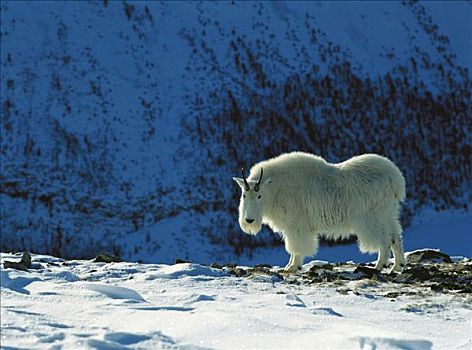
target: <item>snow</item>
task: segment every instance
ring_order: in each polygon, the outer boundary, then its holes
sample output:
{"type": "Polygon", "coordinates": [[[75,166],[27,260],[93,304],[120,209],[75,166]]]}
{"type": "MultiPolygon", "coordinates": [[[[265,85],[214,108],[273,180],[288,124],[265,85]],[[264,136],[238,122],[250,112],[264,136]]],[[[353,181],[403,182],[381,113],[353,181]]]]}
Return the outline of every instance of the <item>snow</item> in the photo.
{"type": "Polygon", "coordinates": [[[107,298],[116,299],[124,299],[132,301],[145,301],[137,292],[131,289],[127,288],[106,285],[100,284],[87,284],[85,287],[90,290],[95,291],[103,295],[107,298]]]}
{"type": "MultiPolygon", "coordinates": [[[[1,349],[58,349],[62,348],[99,349],[313,349],[464,349],[471,345],[470,322],[472,315],[470,305],[459,303],[454,295],[440,293],[425,300],[406,295],[393,300],[374,293],[369,289],[377,283],[371,280],[351,281],[348,287],[357,292],[343,294],[328,286],[300,285],[260,278],[240,278],[229,275],[226,271],[189,263],[170,265],[127,263],[96,263],[84,260],[62,262],[56,258],[33,255],[33,261],[39,269],[33,269],[28,272],[1,268],[1,349]]],[[[15,260],[20,256],[12,254],[2,254],[0,259],[15,260]]],[[[303,267],[323,264],[322,260],[303,267]]]]}

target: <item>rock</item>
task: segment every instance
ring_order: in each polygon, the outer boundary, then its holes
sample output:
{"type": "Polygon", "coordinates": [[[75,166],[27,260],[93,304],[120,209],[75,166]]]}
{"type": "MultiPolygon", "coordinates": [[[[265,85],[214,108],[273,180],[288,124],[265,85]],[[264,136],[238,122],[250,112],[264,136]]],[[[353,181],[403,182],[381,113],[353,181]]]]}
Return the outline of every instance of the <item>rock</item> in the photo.
{"type": "Polygon", "coordinates": [[[262,265],[256,265],[251,269],[249,270],[252,272],[266,274],[270,274],[271,272],[270,268],[267,267],[262,265]]]}
{"type": "Polygon", "coordinates": [[[235,263],[226,263],[222,266],[224,267],[228,267],[227,268],[233,269],[237,267],[237,264],[235,263]]]}
{"type": "MultiPolygon", "coordinates": [[[[334,265],[330,264],[325,264],[321,265],[314,265],[310,268],[309,272],[316,272],[320,270],[332,270],[334,269],[334,265]]],[[[343,265],[338,265],[341,266],[343,265]]]]}
{"type": "Polygon", "coordinates": [[[32,266],[32,261],[31,256],[29,252],[24,252],[22,255],[20,262],[6,261],[4,261],[4,268],[11,268],[24,271],[28,271],[32,266]]]}
{"type": "Polygon", "coordinates": [[[109,254],[103,253],[99,253],[96,257],[94,261],[95,262],[103,262],[107,263],[116,262],[123,262],[123,259],[120,258],[109,254]]]}
{"type": "Polygon", "coordinates": [[[389,292],[385,294],[384,297],[391,298],[396,298],[402,295],[402,293],[400,292],[389,292]]]}
{"type": "Polygon", "coordinates": [[[421,266],[413,266],[415,267],[410,267],[406,269],[403,271],[403,275],[411,279],[418,280],[427,280],[431,278],[431,275],[429,271],[425,267],[421,266]]]}
{"type": "Polygon", "coordinates": [[[371,278],[371,277],[376,276],[380,274],[380,271],[374,268],[372,268],[365,266],[358,266],[354,271],[354,273],[361,273],[371,278]]]}
{"type": "Polygon", "coordinates": [[[24,252],[20,261],[20,264],[23,264],[27,269],[31,268],[32,264],[32,260],[31,256],[29,252],[24,252]]]}
{"type": "Polygon", "coordinates": [[[272,268],[272,265],[268,264],[258,264],[253,266],[255,267],[253,268],[270,268],[268,269],[272,268]]]}
{"type": "Polygon", "coordinates": [[[261,265],[256,265],[252,268],[246,271],[250,276],[265,275],[270,276],[274,279],[279,280],[279,281],[284,280],[284,277],[279,273],[268,268],[266,264],[259,264],[261,265]]]}
{"type": "Polygon", "coordinates": [[[443,293],[445,292],[443,288],[440,284],[434,284],[430,286],[430,289],[433,291],[443,293]]]}
{"type": "Polygon", "coordinates": [[[334,269],[334,265],[330,264],[326,264],[319,266],[319,268],[327,270],[332,270],[334,269]]]}
{"type": "Polygon", "coordinates": [[[190,263],[189,261],[183,259],[177,258],[176,257],[174,264],[177,264],[190,263]]]}
{"type": "Polygon", "coordinates": [[[337,292],[344,295],[348,295],[350,291],[351,292],[353,291],[349,288],[345,288],[347,287],[343,288],[340,288],[336,289],[337,292]]]}
{"type": "Polygon", "coordinates": [[[438,251],[426,249],[427,250],[423,250],[410,253],[407,257],[407,263],[440,263],[444,262],[448,263],[452,263],[452,260],[449,255],[442,253],[438,251]]]}
{"type": "Polygon", "coordinates": [[[24,271],[28,271],[28,270],[22,263],[10,261],[4,261],[4,267],[5,269],[10,268],[24,271]]]}
{"type": "Polygon", "coordinates": [[[218,269],[222,269],[223,267],[223,266],[217,263],[213,262],[210,266],[212,268],[218,269]]]}
{"type": "Polygon", "coordinates": [[[231,274],[237,277],[247,277],[251,274],[250,271],[240,268],[232,268],[229,270],[230,274],[231,274]]]}

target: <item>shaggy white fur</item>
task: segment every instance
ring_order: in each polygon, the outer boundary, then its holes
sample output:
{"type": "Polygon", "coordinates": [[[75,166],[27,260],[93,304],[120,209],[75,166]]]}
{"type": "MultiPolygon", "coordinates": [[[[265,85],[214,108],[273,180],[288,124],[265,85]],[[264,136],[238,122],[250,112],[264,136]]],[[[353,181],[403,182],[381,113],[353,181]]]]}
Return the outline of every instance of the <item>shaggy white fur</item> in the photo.
{"type": "Polygon", "coordinates": [[[281,234],[284,240],[286,249],[291,258],[285,269],[293,273],[302,267],[304,257],[316,254],[320,235],[335,239],[356,234],[361,252],[378,252],[378,259],[375,268],[381,270],[387,266],[390,249],[395,257],[392,271],[401,271],[405,264],[405,260],[399,220],[400,203],[405,197],[405,180],[400,170],[387,158],[374,154],[360,155],[338,164],[331,164],[318,156],[301,152],[292,152],[258,163],[252,167],[246,184],[242,178],[233,178],[241,187],[242,193],[239,209],[239,223],[242,230],[249,234],[256,234],[260,231],[262,224],[267,224],[273,231],[281,234]]]}

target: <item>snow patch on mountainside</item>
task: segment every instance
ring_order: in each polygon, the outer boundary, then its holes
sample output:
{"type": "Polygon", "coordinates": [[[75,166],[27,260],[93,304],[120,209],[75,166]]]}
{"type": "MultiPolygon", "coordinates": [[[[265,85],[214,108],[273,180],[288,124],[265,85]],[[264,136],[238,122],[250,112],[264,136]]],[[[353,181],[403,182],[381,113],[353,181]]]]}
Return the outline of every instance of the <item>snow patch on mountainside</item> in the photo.
{"type": "MultiPolygon", "coordinates": [[[[320,140],[317,129],[335,125],[329,116],[342,119],[358,101],[345,102],[340,94],[352,95],[349,84],[330,96],[335,81],[352,72],[353,86],[373,86],[391,71],[389,90],[405,90],[405,102],[388,98],[376,108],[390,114],[404,111],[392,108],[400,103],[425,102],[427,107],[451,110],[451,105],[467,115],[471,105],[464,105],[457,91],[448,91],[448,84],[456,79],[467,85],[471,63],[469,29],[472,6],[464,1],[445,6],[430,3],[282,2],[267,3],[243,2],[57,2],[51,3],[3,1],[1,5],[1,78],[2,82],[1,173],[2,250],[26,249],[71,257],[85,257],[104,250],[136,260],[171,261],[172,255],[208,261],[211,256],[233,258],[227,252],[233,249],[249,260],[260,253],[239,236],[232,214],[238,205],[230,179],[239,168],[265,156],[261,145],[276,147],[270,138],[239,140],[257,149],[229,159],[234,150],[226,147],[237,134],[214,125],[213,115],[241,126],[241,113],[246,112],[245,124],[254,130],[259,124],[270,125],[272,115],[257,115],[267,111],[279,111],[286,116],[279,125],[290,141],[281,140],[280,151],[311,146],[322,151],[330,141],[336,145],[327,155],[331,161],[354,155],[338,148],[337,140],[320,140]],[[288,102],[280,107],[305,105],[296,97],[307,91],[296,90],[316,82],[315,106],[286,112],[276,104],[279,93],[288,92],[288,102]],[[285,133],[291,121],[302,118],[301,133],[285,133]],[[312,139],[307,136],[303,118],[316,121],[312,139]],[[227,114],[227,99],[244,111],[231,115],[227,114]],[[415,84],[423,87],[417,96],[407,90],[415,84]],[[429,92],[444,94],[431,105],[429,92]],[[403,73],[409,66],[416,67],[413,76],[403,73]],[[255,101],[245,100],[255,92],[255,101]],[[266,103],[271,109],[256,109],[266,103]],[[216,137],[203,138],[205,132],[216,137]],[[236,96],[225,97],[232,90],[236,96]]],[[[455,174],[435,174],[434,199],[423,183],[432,176],[429,168],[413,170],[408,180],[413,200],[424,195],[418,206],[461,207],[470,202],[471,192],[465,185],[471,169],[455,174]],[[454,177],[452,193],[444,194],[441,190],[442,176],[454,177]]],[[[408,169],[418,164],[418,158],[429,161],[430,136],[424,126],[430,116],[416,111],[401,122],[418,119],[419,130],[408,130],[384,152],[394,152],[398,144],[417,149],[416,158],[399,165],[408,169]]],[[[467,121],[456,118],[450,130],[434,129],[451,135],[437,138],[447,151],[439,161],[447,164],[455,154],[468,155],[467,121]]],[[[373,121],[383,131],[377,109],[340,136],[347,141],[351,134],[361,139],[373,121]]],[[[382,147],[385,141],[374,137],[350,153],[382,147]]],[[[448,115],[440,114],[437,119],[451,125],[448,115]]],[[[393,125],[406,131],[409,125],[393,125]]]]}

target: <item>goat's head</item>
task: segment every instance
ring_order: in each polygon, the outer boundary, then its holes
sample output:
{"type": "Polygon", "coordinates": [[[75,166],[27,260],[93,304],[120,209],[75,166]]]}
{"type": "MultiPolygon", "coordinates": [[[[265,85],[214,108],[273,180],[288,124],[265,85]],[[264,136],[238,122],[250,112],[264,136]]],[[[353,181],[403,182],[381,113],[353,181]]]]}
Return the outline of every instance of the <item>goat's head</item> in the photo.
{"type": "Polygon", "coordinates": [[[266,186],[269,182],[269,178],[263,180],[263,170],[261,166],[260,175],[258,181],[248,181],[244,174],[244,169],[241,169],[242,173],[242,178],[233,177],[233,180],[237,182],[242,191],[239,208],[239,224],[242,230],[246,233],[255,235],[261,230],[264,205],[266,202],[266,186]]]}

